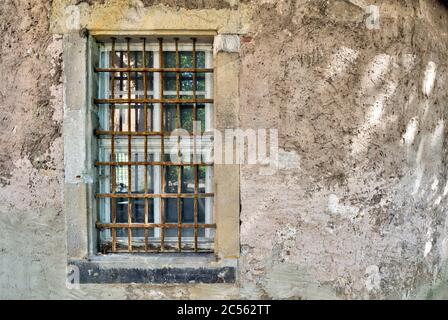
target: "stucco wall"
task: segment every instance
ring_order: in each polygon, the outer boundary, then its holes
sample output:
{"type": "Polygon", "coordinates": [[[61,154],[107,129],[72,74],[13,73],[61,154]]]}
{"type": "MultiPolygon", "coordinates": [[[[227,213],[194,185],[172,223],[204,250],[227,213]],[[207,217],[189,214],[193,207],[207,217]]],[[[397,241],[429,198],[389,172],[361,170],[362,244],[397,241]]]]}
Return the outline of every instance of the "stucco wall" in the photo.
{"type": "Polygon", "coordinates": [[[50,19],[62,1],[4,1],[0,6],[1,53],[0,114],[2,133],[0,141],[0,298],[366,298],[447,298],[445,263],[448,256],[447,183],[446,161],[447,51],[448,9],[437,1],[319,1],[120,1],[70,1],[84,12],[99,12],[98,8],[126,7],[120,21],[129,27],[146,6],[157,5],[158,10],[191,10],[200,16],[203,9],[216,9],[216,17],[233,17],[236,10],[243,19],[229,20],[229,29],[243,29],[241,53],[239,122],[242,128],[279,128],[283,170],[269,176],[258,166],[242,165],[241,170],[241,255],[239,267],[239,282],[235,285],[187,285],[177,286],[107,285],[84,285],[79,291],[65,288],[66,241],[62,186],[64,181],[62,128],[63,124],[62,41],[58,25],[50,25],[50,19]],[[380,29],[368,29],[365,23],[367,3],[380,7],[380,29]]]}

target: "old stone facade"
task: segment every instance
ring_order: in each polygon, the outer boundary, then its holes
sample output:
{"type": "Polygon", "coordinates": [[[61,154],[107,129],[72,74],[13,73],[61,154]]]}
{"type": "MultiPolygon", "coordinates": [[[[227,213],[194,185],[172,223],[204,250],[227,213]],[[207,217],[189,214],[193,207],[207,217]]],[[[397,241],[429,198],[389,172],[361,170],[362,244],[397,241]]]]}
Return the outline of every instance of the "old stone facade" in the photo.
{"type": "Polygon", "coordinates": [[[2,135],[0,139],[0,298],[52,298],[85,299],[118,298],[145,299],[250,298],[315,299],[381,299],[448,298],[446,261],[448,257],[448,225],[447,210],[448,192],[446,132],[448,29],[448,9],[442,1],[430,0],[383,1],[351,0],[244,0],[165,1],[133,0],[64,1],[8,0],[0,4],[1,51],[0,116],[2,135]],[[221,34],[237,34],[240,38],[238,82],[239,104],[236,122],[240,128],[275,128],[279,129],[280,171],[267,175],[261,165],[241,165],[239,169],[240,201],[240,249],[236,284],[138,284],[86,284],[75,290],[66,288],[67,236],[64,184],[64,80],[63,38],[70,34],[84,36],[92,30],[108,30],[215,29],[221,34]]]}

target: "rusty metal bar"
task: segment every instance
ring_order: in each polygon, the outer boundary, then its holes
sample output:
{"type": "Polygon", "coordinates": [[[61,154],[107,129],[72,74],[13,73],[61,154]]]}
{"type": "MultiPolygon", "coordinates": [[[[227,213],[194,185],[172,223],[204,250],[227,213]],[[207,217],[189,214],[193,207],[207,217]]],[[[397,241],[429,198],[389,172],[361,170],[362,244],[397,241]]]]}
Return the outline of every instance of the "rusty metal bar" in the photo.
{"type": "MultiPolygon", "coordinates": [[[[96,223],[96,227],[99,228],[104,229],[111,228],[133,228],[131,229],[141,228],[139,229],[145,228],[149,229],[156,228],[178,228],[178,224],[176,223],[167,223],[163,224],[157,223],[134,223],[131,225],[126,224],[128,223],[96,223]]],[[[198,229],[199,228],[216,228],[216,224],[197,224],[198,229]]],[[[191,228],[196,226],[195,224],[189,223],[191,224],[185,223],[183,225],[182,223],[182,228],[191,228]]]]}
{"type": "Polygon", "coordinates": [[[100,68],[96,67],[95,69],[94,67],[95,72],[126,72],[130,71],[150,73],[162,72],[165,73],[175,73],[173,72],[180,73],[186,72],[195,73],[212,73],[214,72],[213,68],[196,68],[198,69],[192,68],[149,68],[145,67],[139,68],[100,68]]]}
{"type": "MultiPolygon", "coordinates": [[[[136,249],[133,250],[132,253],[159,253],[162,251],[161,250],[157,248],[155,249],[148,249],[148,251],[136,249]]],[[[166,247],[163,252],[164,253],[178,253],[178,252],[177,248],[173,249],[171,249],[168,247],[166,247]]],[[[211,249],[201,249],[194,253],[206,253],[213,252],[213,250],[211,249]]],[[[117,248],[116,253],[131,253],[127,250],[118,249],[117,248]]],[[[184,248],[184,251],[192,251],[192,249],[186,248],[184,248]]]]}
{"type": "Polygon", "coordinates": [[[95,130],[95,134],[98,135],[102,135],[121,136],[129,136],[127,135],[134,136],[160,136],[161,134],[161,132],[155,132],[149,131],[141,132],[121,131],[119,132],[115,131],[99,130],[95,130]]]}
{"type": "MultiPolygon", "coordinates": [[[[160,72],[160,101],[160,130],[162,134],[161,137],[161,160],[164,161],[165,154],[164,147],[164,103],[163,105],[164,99],[164,91],[163,84],[164,86],[163,77],[163,72],[160,72]]],[[[159,44],[159,67],[163,68],[164,64],[163,49],[163,38],[158,38],[159,44]]],[[[165,167],[161,166],[161,195],[165,193],[165,167]]],[[[160,203],[161,207],[160,209],[161,217],[161,221],[163,225],[165,222],[165,212],[164,201],[161,196],[160,203]]],[[[161,228],[161,251],[164,252],[164,245],[165,235],[164,228],[161,228]]]]}
{"type": "MultiPolygon", "coordinates": [[[[130,101],[131,99],[131,73],[129,68],[127,72],[127,96],[130,101]]],[[[128,192],[131,193],[132,187],[132,166],[128,164],[128,192]]],[[[131,198],[128,198],[128,225],[132,225],[132,202],[131,198]]],[[[131,120],[131,104],[132,103],[128,102],[127,114],[128,124],[128,131],[132,131],[131,120]]],[[[126,38],[127,44],[127,64],[130,68],[131,63],[130,44],[130,38],[126,38]]],[[[132,161],[132,139],[130,135],[128,137],[128,157],[129,161],[132,161]]],[[[128,250],[132,253],[132,230],[128,227],[128,250]]]]}
{"type": "Polygon", "coordinates": [[[137,194],[123,193],[121,194],[96,194],[97,199],[98,198],[152,198],[160,198],[164,199],[169,198],[202,198],[213,197],[215,193],[199,193],[201,194],[186,193],[178,194],[174,193],[170,194],[171,193],[159,194],[137,194]]]}
{"type": "MultiPolygon", "coordinates": [[[[177,232],[178,240],[178,249],[180,253],[182,248],[181,244],[182,242],[181,238],[182,236],[181,217],[181,199],[177,197],[177,208],[178,228],[177,232]]],[[[176,128],[180,130],[181,124],[181,120],[180,107],[179,103],[176,103],[176,128]]],[[[175,38],[175,59],[176,69],[180,68],[179,58],[178,43],[179,38],[175,38]]],[[[177,167],[177,171],[178,187],[177,193],[180,194],[182,193],[181,189],[182,177],[181,178],[182,171],[180,167],[177,167]]],[[[180,98],[180,73],[176,73],[176,99],[179,100],[180,98]]],[[[178,158],[178,162],[182,162],[180,160],[181,151],[180,153],[180,136],[178,136],[177,139],[178,158]]]]}
{"type": "Polygon", "coordinates": [[[174,104],[179,103],[183,104],[202,103],[213,103],[213,99],[198,98],[196,99],[174,99],[170,98],[164,99],[155,99],[151,98],[143,99],[137,99],[139,98],[132,99],[118,98],[116,99],[94,99],[94,103],[99,105],[102,104],[113,104],[111,103],[120,104],[135,103],[139,104],[148,103],[157,103],[174,104]]]}
{"type": "MultiPolygon", "coordinates": [[[[148,113],[148,106],[146,102],[144,105],[144,131],[148,133],[148,119],[147,121],[148,113]]],[[[145,171],[144,169],[145,174],[144,179],[144,193],[147,194],[148,192],[148,165],[146,164],[144,165],[145,171]]],[[[145,163],[148,163],[148,137],[146,134],[144,137],[144,159],[145,163]]],[[[148,200],[146,197],[144,200],[144,223],[148,225],[148,210],[149,212],[148,204],[148,200]]],[[[142,38],[143,42],[142,55],[142,61],[143,67],[146,67],[146,39],[142,38]]],[[[147,73],[143,71],[143,81],[144,99],[147,99],[147,73]]],[[[145,227],[144,233],[145,251],[149,250],[148,249],[148,231],[145,227]]]]}
{"type": "MultiPolygon", "coordinates": [[[[127,135],[135,136],[160,136],[163,134],[164,136],[179,135],[184,135],[180,133],[178,134],[177,134],[173,132],[163,132],[165,133],[155,131],[141,132],[118,131],[97,130],[93,132],[97,135],[107,135],[124,136],[129,136],[127,135]]],[[[194,135],[194,132],[190,134],[190,136],[199,137],[203,136],[203,134],[200,134],[194,135]]],[[[211,134],[211,131],[210,133],[207,134],[211,134]]]]}
{"type": "MultiPolygon", "coordinates": [[[[194,198],[194,239],[194,249],[196,253],[198,250],[198,199],[194,198]]],[[[194,195],[198,194],[198,166],[194,164],[193,168],[194,174],[194,195]]],[[[192,38],[193,44],[192,60],[193,69],[197,68],[196,61],[196,38],[192,38]]],[[[193,88],[192,86],[193,94],[193,100],[196,100],[196,73],[193,73],[193,88]]],[[[194,103],[193,108],[193,123],[195,126],[197,119],[197,105],[198,104],[194,103]]],[[[196,155],[196,134],[193,141],[193,154],[196,155]]]]}
{"type": "MultiPolygon", "coordinates": [[[[111,191],[114,195],[116,191],[116,176],[115,167],[111,167],[111,191]]],[[[115,130],[115,106],[112,102],[111,109],[111,131],[114,132],[115,130]]],[[[116,223],[116,203],[115,199],[111,199],[112,221],[114,223],[116,223]]],[[[112,49],[110,63],[113,66],[115,66],[115,44],[116,38],[112,38],[112,49]]],[[[111,160],[115,162],[115,144],[114,137],[112,134],[111,141],[111,160]]],[[[112,252],[116,252],[116,231],[115,229],[111,231],[112,235],[112,252]]],[[[114,91],[115,85],[115,73],[113,73],[111,79],[111,94],[112,98],[115,98],[115,89],[114,91]]]]}

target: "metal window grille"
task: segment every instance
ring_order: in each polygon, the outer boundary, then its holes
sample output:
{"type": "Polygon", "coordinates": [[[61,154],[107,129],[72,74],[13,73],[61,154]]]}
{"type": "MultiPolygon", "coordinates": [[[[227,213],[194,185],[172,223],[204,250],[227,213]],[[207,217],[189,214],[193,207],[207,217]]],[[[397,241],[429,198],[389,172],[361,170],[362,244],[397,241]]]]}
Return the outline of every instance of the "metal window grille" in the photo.
{"type": "Polygon", "coordinates": [[[98,219],[96,226],[99,231],[100,251],[105,252],[212,252],[216,226],[213,217],[213,164],[206,155],[212,140],[211,136],[213,104],[213,61],[210,43],[201,42],[196,39],[152,39],[111,38],[110,41],[99,42],[100,50],[94,69],[98,77],[98,89],[94,101],[98,111],[99,125],[95,132],[98,140],[99,160],[95,163],[98,170],[98,219]]]}

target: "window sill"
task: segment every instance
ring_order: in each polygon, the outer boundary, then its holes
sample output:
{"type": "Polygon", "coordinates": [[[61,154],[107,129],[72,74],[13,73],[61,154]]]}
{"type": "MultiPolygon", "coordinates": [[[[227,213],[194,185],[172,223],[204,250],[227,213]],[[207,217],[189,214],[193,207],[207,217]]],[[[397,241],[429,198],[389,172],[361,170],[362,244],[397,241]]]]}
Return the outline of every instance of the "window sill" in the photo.
{"type": "Polygon", "coordinates": [[[196,254],[182,253],[180,254],[155,254],[151,255],[127,254],[113,254],[93,256],[86,259],[73,259],[68,261],[69,265],[76,266],[79,270],[79,282],[82,284],[110,284],[114,283],[167,284],[218,283],[235,283],[236,279],[236,273],[237,259],[217,260],[213,254],[196,254]]]}

